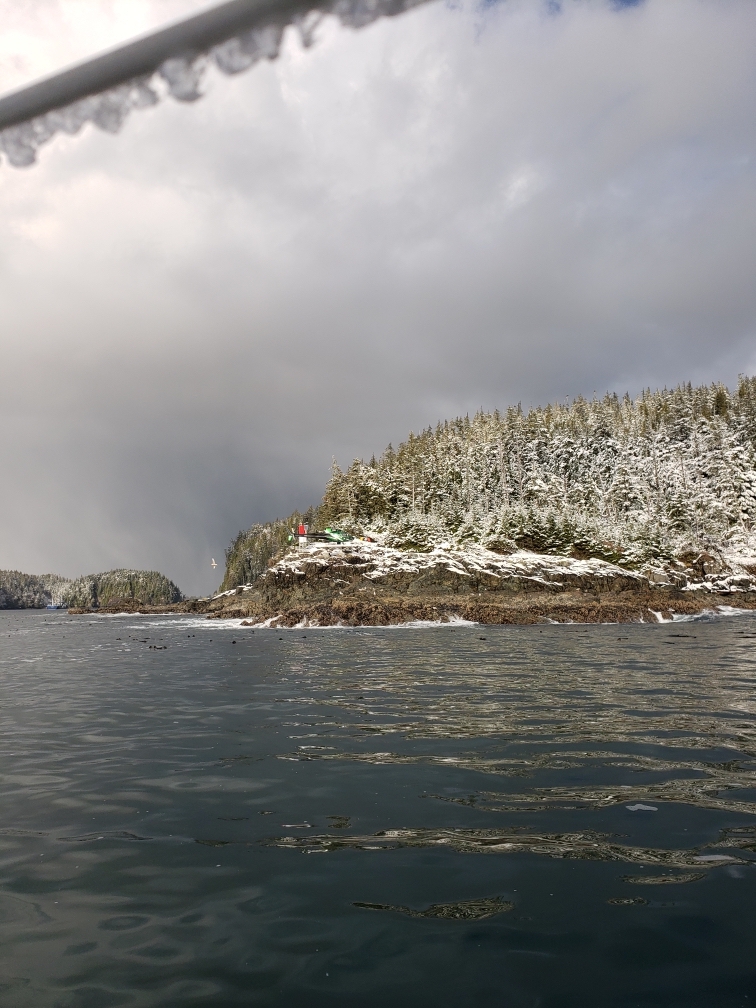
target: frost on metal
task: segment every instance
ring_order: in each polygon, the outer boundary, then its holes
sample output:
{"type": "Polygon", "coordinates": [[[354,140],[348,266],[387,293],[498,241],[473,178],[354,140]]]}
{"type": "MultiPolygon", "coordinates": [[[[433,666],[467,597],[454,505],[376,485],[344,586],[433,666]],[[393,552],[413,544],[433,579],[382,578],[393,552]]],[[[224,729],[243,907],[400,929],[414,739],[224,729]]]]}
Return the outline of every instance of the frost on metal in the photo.
{"type": "Polygon", "coordinates": [[[0,131],[0,150],[14,167],[26,167],[35,162],[38,149],[59,133],[76,134],[88,122],[107,132],[117,133],[132,110],[156,105],[166,94],[181,102],[193,102],[202,96],[201,82],[208,65],[212,63],[224,74],[231,75],[246,71],[262,60],[278,58],[285,28],[291,24],[297,29],[304,47],[313,45],[315,29],[326,15],[335,15],[345,27],[360,28],[384,16],[395,16],[426,0],[336,0],[317,7],[305,16],[283,16],[233,36],[203,52],[193,52],[167,58],[154,72],[0,131]]]}
{"type": "Polygon", "coordinates": [[[86,122],[90,122],[106,132],[117,133],[132,109],[148,107],[157,103],[159,96],[149,82],[149,78],[141,78],[98,95],[85,98],[61,109],[54,110],[24,123],[10,127],[0,133],[0,149],[7,157],[10,164],[16,167],[24,167],[34,163],[38,149],[58,133],[76,134],[86,122]]]}

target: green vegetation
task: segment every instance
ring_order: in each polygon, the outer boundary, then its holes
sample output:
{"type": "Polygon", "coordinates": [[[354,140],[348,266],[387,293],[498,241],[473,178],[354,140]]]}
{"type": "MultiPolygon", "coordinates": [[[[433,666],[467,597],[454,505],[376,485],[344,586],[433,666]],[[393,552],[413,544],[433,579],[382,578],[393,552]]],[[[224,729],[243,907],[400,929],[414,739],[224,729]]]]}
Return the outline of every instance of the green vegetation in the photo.
{"type": "Polygon", "coordinates": [[[181,601],[182,593],[175,584],[159,572],[151,571],[115,570],[107,572],[83,577],[70,582],[63,592],[63,599],[68,606],[85,607],[111,606],[123,601],[131,603],[137,601],[146,605],[162,605],[181,601]]]}
{"type": "Polygon", "coordinates": [[[0,608],[43,608],[52,602],[77,607],[93,607],[113,605],[122,602],[132,603],[136,601],[146,605],[162,605],[181,601],[182,595],[178,587],[161,573],[151,571],[115,570],[71,580],[55,575],[30,575],[15,571],[0,571],[0,608]]]}
{"type": "MultiPolygon", "coordinates": [[[[50,601],[51,596],[43,580],[45,576],[39,577],[12,570],[1,570],[0,575],[0,609],[44,608],[50,601]]],[[[55,577],[53,574],[46,577],[55,577]]]]}
{"type": "Polygon", "coordinates": [[[226,551],[226,572],[219,591],[229,590],[239,585],[254,583],[271,562],[282,554],[289,545],[289,534],[302,522],[311,526],[317,518],[317,513],[313,508],[304,513],[296,512],[284,519],[278,519],[269,523],[253,525],[249,530],[240,532],[226,551]]]}
{"type": "MultiPolygon", "coordinates": [[[[597,557],[634,567],[653,559],[667,559],[705,551],[717,553],[728,546],[756,548],[756,378],[743,377],[734,393],[721,384],[644,392],[638,399],[609,395],[590,401],[578,397],[572,404],[554,404],[524,412],[520,406],[447,421],[410,437],[397,450],[390,445],[379,459],[355,460],[345,472],[335,466],[321,505],[304,516],[315,527],[333,526],[377,536],[388,546],[425,551],[442,542],[458,546],[473,542],[503,553],[522,548],[580,557],[597,557]]],[[[224,589],[253,581],[286,543],[286,536],[300,515],[241,532],[228,551],[224,589]]]]}

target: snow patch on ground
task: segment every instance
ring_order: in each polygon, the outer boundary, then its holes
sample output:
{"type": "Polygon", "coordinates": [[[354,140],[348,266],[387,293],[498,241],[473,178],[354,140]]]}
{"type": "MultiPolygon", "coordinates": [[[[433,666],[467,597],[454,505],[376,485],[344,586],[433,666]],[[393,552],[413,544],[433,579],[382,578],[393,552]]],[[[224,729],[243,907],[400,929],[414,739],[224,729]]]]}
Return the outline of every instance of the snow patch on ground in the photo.
{"type": "Polygon", "coordinates": [[[735,542],[724,548],[719,555],[721,559],[721,571],[710,573],[703,580],[691,581],[685,586],[686,590],[699,590],[737,592],[752,591],[756,590],[756,552],[750,538],[745,541],[735,542]]]}
{"type": "Polygon", "coordinates": [[[565,578],[604,578],[608,581],[619,576],[636,579],[639,588],[646,586],[647,580],[644,576],[599,559],[580,559],[521,550],[503,556],[476,544],[458,548],[443,543],[428,552],[405,551],[373,543],[355,541],[342,544],[317,543],[292,549],[263,575],[263,579],[274,579],[281,575],[304,576],[327,568],[337,563],[351,566],[361,576],[375,581],[397,574],[421,575],[435,568],[442,568],[461,577],[471,578],[483,575],[501,579],[522,578],[548,586],[563,586],[565,578]]]}
{"type": "Polygon", "coordinates": [[[244,592],[251,589],[255,586],[252,584],[244,584],[211,596],[210,600],[214,601],[219,598],[231,596],[237,594],[240,587],[244,592]]]}
{"type": "MultiPolygon", "coordinates": [[[[483,575],[503,580],[517,578],[550,587],[569,587],[569,582],[585,578],[612,580],[617,577],[632,578],[639,588],[675,586],[687,591],[738,592],[756,591],[756,551],[733,546],[721,555],[721,571],[699,578],[677,562],[664,566],[660,562],[645,565],[639,572],[596,558],[584,559],[522,550],[503,555],[476,544],[461,546],[442,543],[427,552],[402,550],[375,543],[355,540],[341,544],[319,542],[290,548],[286,555],[264,573],[261,580],[273,580],[285,576],[306,576],[335,565],[344,565],[368,580],[376,581],[402,574],[418,576],[439,568],[464,578],[474,579],[483,575]]],[[[244,585],[213,595],[214,600],[259,588],[258,583],[244,585]]]]}

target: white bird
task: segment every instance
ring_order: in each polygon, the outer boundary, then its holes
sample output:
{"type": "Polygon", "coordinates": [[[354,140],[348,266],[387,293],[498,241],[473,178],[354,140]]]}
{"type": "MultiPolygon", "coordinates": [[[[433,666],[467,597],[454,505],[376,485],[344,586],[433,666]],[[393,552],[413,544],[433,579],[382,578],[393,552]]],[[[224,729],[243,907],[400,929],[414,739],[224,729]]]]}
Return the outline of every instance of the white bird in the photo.
{"type": "Polygon", "coordinates": [[[218,565],[213,557],[211,561],[211,566],[212,568],[216,568],[218,565]]]}

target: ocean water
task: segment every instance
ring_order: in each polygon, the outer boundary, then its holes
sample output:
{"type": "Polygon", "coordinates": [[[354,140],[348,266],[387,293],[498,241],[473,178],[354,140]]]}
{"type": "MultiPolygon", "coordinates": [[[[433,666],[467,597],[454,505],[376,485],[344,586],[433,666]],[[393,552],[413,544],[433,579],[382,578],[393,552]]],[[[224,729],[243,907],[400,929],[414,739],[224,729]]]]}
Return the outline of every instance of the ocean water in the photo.
{"type": "Polygon", "coordinates": [[[13,1008],[104,1008],[108,1006],[266,1006],[580,1008],[756,1006],[756,661],[756,616],[741,615],[662,625],[263,630],[185,617],[70,617],[63,613],[5,612],[0,614],[0,1006],[13,1008]]]}

